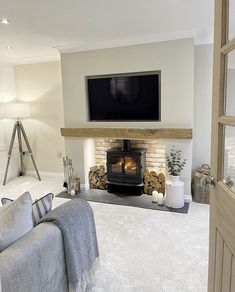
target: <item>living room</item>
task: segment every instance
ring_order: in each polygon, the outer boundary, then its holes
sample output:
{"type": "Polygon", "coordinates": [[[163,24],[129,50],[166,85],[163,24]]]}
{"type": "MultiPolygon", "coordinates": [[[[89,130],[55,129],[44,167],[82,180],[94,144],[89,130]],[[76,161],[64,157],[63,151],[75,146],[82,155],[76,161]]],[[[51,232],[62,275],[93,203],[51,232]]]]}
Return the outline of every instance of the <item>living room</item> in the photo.
{"type": "MultiPolygon", "coordinates": [[[[178,1],[122,1],[117,2],[104,0],[100,3],[84,1],[35,3],[25,0],[20,4],[15,1],[0,4],[1,15],[0,32],[2,36],[0,52],[0,195],[3,205],[0,210],[0,266],[1,292],[16,291],[135,291],[222,291],[212,281],[212,255],[209,262],[209,228],[210,208],[209,199],[221,183],[233,194],[233,182],[235,178],[233,116],[234,69],[233,38],[222,47],[224,54],[228,54],[228,72],[226,78],[218,77],[228,82],[226,93],[230,111],[218,116],[219,123],[227,129],[222,136],[215,126],[215,112],[220,112],[213,99],[215,95],[215,58],[213,1],[188,1],[183,3],[178,1]],[[79,247],[88,239],[79,235],[73,237],[72,227],[76,230],[88,230],[90,249],[85,252],[95,258],[90,268],[78,281],[80,286],[72,287],[71,277],[82,268],[75,262],[68,264],[73,240],[80,240],[79,247]],[[13,229],[8,228],[9,236],[16,238],[1,249],[1,242],[5,242],[3,227],[11,218],[15,229],[21,229],[22,211],[7,217],[5,213],[27,199],[33,214],[33,226],[17,237],[12,236],[13,229]],[[25,271],[20,271],[20,266],[14,263],[13,256],[25,267],[25,271]],[[85,210],[89,213],[83,223],[79,215],[85,210]],[[70,234],[63,230],[66,225],[74,225],[75,220],[81,225],[68,227],[70,234]],[[219,159],[223,160],[223,174],[218,170],[219,159]],[[58,219],[62,235],[57,227],[50,225],[58,219]],[[20,104],[29,111],[20,114],[20,104]],[[48,253],[43,257],[43,251],[48,245],[48,253]],[[216,139],[225,142],[217,147],[216,139]],[[56,250],[50,242],[58,243],[56,250]],[[224,155],[218,155],[220,147],[224,155]],[[99,250],[99,267],[98,263],[97,246],[99,250]],[[81,212],[76,212],[76,208],[81,208],[81,212]],[[62,217],[69,221],[60,221],[62,217]],[[60,217],[59,212],[66,214],[60,217]]],[[[221,287],[229,282],[231,292],[235,286],[233,278],[235,269],[233,239],[223,234],[223,226],[218,228],[224,241],[222,261],[224,266],[228,265],[228,247],[231,263],[230,278],[225,280],[222,268],[221,287]]],[[[234,6],[230,4],[231,14],[229,20],[233,25],[234,6]]],[[[216,202],[212,198],[211,209],[215,203],[223,207],[223,202],[216,202]]],[[[84,262],[89,260],[81,253],[78,258],[84,262]]],[[[234,216],[230,215],[230,226],[234,221],[234,216]]]]}

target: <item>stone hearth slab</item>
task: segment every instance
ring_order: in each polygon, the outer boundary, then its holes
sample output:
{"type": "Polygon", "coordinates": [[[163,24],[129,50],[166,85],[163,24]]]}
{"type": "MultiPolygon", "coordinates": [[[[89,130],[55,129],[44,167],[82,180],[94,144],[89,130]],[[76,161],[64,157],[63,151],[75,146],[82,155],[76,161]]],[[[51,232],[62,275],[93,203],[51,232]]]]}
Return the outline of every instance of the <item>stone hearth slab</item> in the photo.
{"type": "Polygon", "coordinates": [[[184,207],[179,209],[175,209],[169,208],[165,206],[160,206],[156,203],[152,203],[152,197],[148,195],[144,194],[140,196],[131,196],[123,195],[108,193],[108,192],[104,190],[94,189],[89,189],[87,190],[83,190],[79,193],[74,196],[70,196],[67,192],[63,192],[59,193],[56,197],[67,198],[67,199],[80,198],[84,199],[88,201],[96,202],[100,203],[113,204],[127,206],[142,208],[172,212],[186,214],[188,213],[189,205],[189,203],[185,203],[184,207]]]}

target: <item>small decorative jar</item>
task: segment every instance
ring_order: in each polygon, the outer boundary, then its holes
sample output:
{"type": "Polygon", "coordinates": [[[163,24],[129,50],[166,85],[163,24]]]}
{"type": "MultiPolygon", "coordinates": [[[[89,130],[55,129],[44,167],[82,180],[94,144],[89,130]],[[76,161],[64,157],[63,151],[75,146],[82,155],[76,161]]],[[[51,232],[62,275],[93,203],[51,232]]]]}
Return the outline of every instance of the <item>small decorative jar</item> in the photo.
{"type": "Polygon", "coordinates": [[[75,178],[74,181],[75,192],[78,193],[80,192],[80,178],[75,178]]]}
{"type": "Polygon", "coordinates": [[[184,182],[180,180],[180,176],[176,176],[170,175],[170,180],[166,181],[166,188],[165,205],[168,207],[175,208],[173,209],[183,208],[184,206],[184,182]]]}

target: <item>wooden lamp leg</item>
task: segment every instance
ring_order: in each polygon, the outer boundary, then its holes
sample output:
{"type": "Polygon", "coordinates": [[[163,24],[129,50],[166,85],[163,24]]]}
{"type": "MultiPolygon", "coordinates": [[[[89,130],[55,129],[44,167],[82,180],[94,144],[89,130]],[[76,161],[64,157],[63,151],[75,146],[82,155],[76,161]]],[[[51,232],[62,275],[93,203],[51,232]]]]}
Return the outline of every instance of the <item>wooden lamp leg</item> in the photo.
{"type": "Polygon", "coordinates": [[[36,172],[39,180],[41,181],[41,179],[36,165],[33,155],[28,139],[25,131],[23,126],[21,122],[19,122],[20,131],[21,131],[27,147],[28,149],[29,154],[31,157],[31,159],[32,161],[36,172]]]}
{"type": "Polygon", "coordinates": [[[20,172],[20,176],[24,175],[24,171],[23,158],[23,154],[22,143],[21,134],[20,123],[21,122],[17,121],[17,129],[18,141],[19,147],[20,159],[21,165],[20,172]]]}
{"type": "Polygon", "coordinates": [[[3,184],[4,186],[6,183],[6,182],[9,166],[12,152],[15,138],[17,127],[18,127],[17,122],[16,122],[13,129],[11,140],[8,153],[8,157],[5,173],[3,184]]]}

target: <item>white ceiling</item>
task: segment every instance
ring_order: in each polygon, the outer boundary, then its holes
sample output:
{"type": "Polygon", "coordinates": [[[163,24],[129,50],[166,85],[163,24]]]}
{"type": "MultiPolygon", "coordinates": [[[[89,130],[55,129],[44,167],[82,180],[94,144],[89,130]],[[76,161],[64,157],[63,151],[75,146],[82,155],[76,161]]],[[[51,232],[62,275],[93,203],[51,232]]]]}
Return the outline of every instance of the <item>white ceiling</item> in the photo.
{"type": "Polygon", "coordinates": [[[70,51],[83,50],[126,45],[192,37],[194,38],[197,44],[212,42],[213,22],[213,0],[40,0],[0,0],[0,18],[7,18],[11,21],[9,25],[0,24],[0,58],[10,60],[16,63],[27,63],[46,60],[59,59],[59,54],[56,47],[63,51],[70,51]],[[6,46],[11,46],[13,49],[6,49],[6,46]]]}

